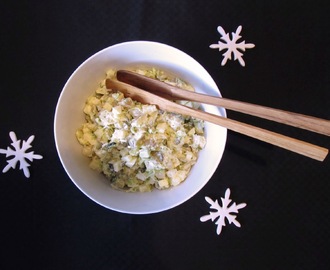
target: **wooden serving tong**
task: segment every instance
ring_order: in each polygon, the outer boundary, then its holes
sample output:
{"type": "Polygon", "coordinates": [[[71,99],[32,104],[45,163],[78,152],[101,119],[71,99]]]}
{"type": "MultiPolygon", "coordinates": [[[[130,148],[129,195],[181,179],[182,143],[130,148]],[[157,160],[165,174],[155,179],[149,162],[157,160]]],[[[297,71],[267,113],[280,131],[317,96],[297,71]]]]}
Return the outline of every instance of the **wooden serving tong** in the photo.
{"type": "Polygon", "coordinates": [[[199,110],[175,103],[173,100],[178,100],[195,101],[201,103],[209,104],[267,119],[325,135],[330,136],[330,121],[314,117],[253,104],[202,94],[182,89],[136,73],[126,70],[117,70],[117,80],[106,79],[106,88],[113,89],[123,92],[125,96],[130,97],[142,103],[153,104],[157,105],[159,109],[166,111],[187,115],[222,126],[228,129],[257,139],[294,152],[320,161],[324,160],[328,153],[328,149],[303,141],[234,120],[228,118],[215,115],[199,110]]]}

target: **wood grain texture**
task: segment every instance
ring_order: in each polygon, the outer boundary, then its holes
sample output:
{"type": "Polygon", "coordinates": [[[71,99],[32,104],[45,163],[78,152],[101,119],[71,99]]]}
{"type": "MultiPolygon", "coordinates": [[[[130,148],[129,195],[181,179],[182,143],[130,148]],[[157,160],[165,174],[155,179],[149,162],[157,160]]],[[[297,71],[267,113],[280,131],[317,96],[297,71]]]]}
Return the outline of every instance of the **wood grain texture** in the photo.
{"type": "Polygon", "coordinates": [[[299,140],[283,135],[257,127],[230,119],[187,107],[171,101],[165,98],[148,92],[131,85],[116,80],[106,79],[106,88],[113,90],[117,90],[123,92],[125,96],[146,104],[154,104],[160,109],[166,111],[187,115],[222,126],[228,129],[248,136],[271,144],[291,151],[320,161],[324,160],[328,153],[328,149],[299,140]]]}

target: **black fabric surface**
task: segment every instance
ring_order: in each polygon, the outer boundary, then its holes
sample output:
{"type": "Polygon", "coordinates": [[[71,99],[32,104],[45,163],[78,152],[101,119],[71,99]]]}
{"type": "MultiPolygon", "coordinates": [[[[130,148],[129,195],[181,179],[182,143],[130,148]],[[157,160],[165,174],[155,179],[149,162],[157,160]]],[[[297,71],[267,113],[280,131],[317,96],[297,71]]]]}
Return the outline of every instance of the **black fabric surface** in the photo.
{"type": "MultiPolygon", "coordinates": [[[[330,30],[328,1],[167,1],[116,1],[21,1],[13,0],[0,2],[1,41],[0,58],[1,75],[0,88],[0,149],[10,145],[9,131],[14,131],[20,140],[35,134],[32,150],[44,157],[35,161],[30,166],[31,178],[25,178],[23,172],[17,169],[0,174],[0,247],[0,269],[225,269],[329,269],[330,187],[330,159],[319,162],[229,131],[225,152],[217,170],[206,186],[194,197],[178,207],[161,213],[149,215],[133,215],[118,213],[99,206],[79,191],[66,174],[57,155],[53,133],[54,112],[59,95],[67,79],[82,62],[97,51],[117,43],[134,40],[151,40],[171,45],[189,54],[202,64],[215,80],[224,97],[240,100],[329,119],[330,115],[330,30]],[[210,210],[204,196],[220,200],[227,188],[231,188],[231,198],[237,203],[246,202],[248,206],[240,211],[237,218],[242,227],[227,225],[219,237],[214,222],[200,222],[199,218],[210,210]],[[210,44],[217,43],[220,37],[216,29],[220,25],[228,32],[233,32],[242,24],[242,40],[256,44],[255,48],[246,50],[243,57],[246,63],[245,67],[232,60],[221,66],[222,52],[208,48],[210,44]]],[[[330,141],[328,137],[227,111],[229,117],[273,130],[329,148],[330,141]]],[[[0,169],[6,166],[6,156],[0,154],[0,169]]]]}

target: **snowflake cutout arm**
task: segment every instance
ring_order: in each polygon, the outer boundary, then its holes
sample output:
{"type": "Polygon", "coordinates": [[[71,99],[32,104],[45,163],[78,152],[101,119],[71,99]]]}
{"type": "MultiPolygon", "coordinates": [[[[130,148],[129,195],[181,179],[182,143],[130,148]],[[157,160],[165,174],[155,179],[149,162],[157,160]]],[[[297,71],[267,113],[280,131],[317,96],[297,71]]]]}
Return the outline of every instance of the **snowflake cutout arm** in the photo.
{"type": "Polygon", "coordinates": [[[244,40],[238,44],[238,40],[242,37],[240,34],[243,26],[239,26],[236,31],[237,32],[232,32],[232,39],[230,39],[229,33],[226,33],[224,29],[220,26],[218,26],[217,31],[220,33],[221,37],[219,42],[218,40],[218,44],[214,44],[210,45],[210,48],[215,49],[219,49],[219,51],[226,50],[223,54],[224,57],[221,63],[222,67],[223,66],[227,63],[227,60],[231,60],[232,58],[232,53],[234,56],[234,60],[238,60],[241,65],[245,67],[245,62],[243,59],[243,54],[241,51],[245,51],[246,49],[255,47],[255,45],[251,43],[247,43],[246,44],[244,40]]]}
{"type": "Polygon", "coordinates": [[[213,221],[218,220],[214,223],[218,226],[216,231],[219,236],[220,234],[223,226],[226,226],[226,218],[229,224],[233,223],[236,227],[241,227],[240,223],[236,220],[237,216],[232,213],[238,213],[238,210],[244,208],[246,205],[246,203],[236,204],[235,202],[230,205],[232,201],[229,197],[230,197],[230,189],[228,188],[225,193],[225,197],[221,198],[222,204],[222,206],[219,205],[218,200],[213,201],[210,197],[205,197],[205,200],[210,204],[210,208],[217,210],[215,211],[209,212],[209,214],[201,217],[199,221],[205,222],[209,220],[213,221]]]}
{"type": "Polygon", "coordinates": [[[21,146],[21,140],[17,140],[17,136],[16,136],[15,132],[11,131],[9,134],[10,138],[11,138],[12,142],[11,144],[13,148],[7,147],[7,149],[0,149],[0,154],[5,154],[7,158],[13,156],[13,158],[11,159],[7,159],[7,164],[4,168],[2,172],[4,173],[8,171],[10,168],[15,169],[18,162],[20,163],[20,164],[19,170],[23,170],[25,177],[29,178],[30,176],[30,172],[28,167],[31,165],[26,161],[28,160],[32,162],[35,159],[40,159],[44,158],[40,155],[34,154],[34,152],[26,152],[28,149],[32,147],[31,143],[32,143],[34,139],[34,135],[30,136],[26,142],[24,139],[21,146]]]}

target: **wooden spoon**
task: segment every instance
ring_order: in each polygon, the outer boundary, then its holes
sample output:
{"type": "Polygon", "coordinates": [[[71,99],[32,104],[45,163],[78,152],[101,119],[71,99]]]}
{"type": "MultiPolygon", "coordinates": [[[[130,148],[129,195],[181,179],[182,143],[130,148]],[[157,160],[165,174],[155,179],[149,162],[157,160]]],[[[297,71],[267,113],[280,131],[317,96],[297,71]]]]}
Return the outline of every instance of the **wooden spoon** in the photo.
{"type": "Polygon", "coordinates": [[[117,70],[117,80],[127,83],[156,94],[170,100],[186,100],[219,106],[232,110],[263,118],[304,129],[325,135],[330,136],[330,121],[310,116],[262,106],[218,97],[210,96],[182,89],[154,79],[141,75],[137,73],[125,70],[117,70]]]}

